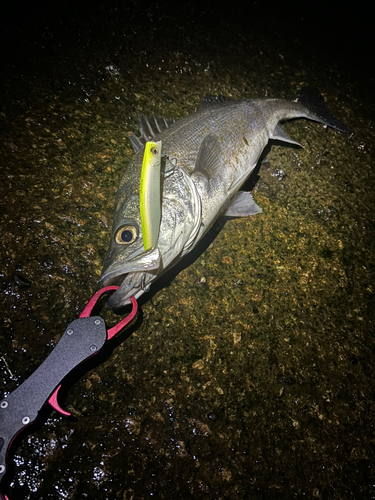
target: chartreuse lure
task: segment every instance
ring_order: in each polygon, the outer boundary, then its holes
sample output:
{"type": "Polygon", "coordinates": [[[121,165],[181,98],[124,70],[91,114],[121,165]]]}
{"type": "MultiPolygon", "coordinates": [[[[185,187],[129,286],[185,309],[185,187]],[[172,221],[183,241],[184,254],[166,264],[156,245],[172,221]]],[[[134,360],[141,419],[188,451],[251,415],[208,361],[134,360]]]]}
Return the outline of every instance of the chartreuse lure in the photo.
{"type": "Polygon", "coordinates": [[[147,250],[157,245],[161,216],[161,193],[160,188],[161,166],[161,157],[162,141],[157,142],[146,142],[144,152],[140,183],[140,212],[144,249],[147,250]]]}

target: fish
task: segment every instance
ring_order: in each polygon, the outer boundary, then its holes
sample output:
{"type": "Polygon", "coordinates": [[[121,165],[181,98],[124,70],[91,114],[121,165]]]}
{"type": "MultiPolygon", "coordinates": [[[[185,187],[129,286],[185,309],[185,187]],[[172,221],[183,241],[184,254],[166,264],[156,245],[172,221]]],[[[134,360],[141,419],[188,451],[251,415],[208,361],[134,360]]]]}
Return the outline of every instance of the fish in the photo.
{"type": "MultiPolygon", "coordinates": [[[[350,133],[349,129],[327,111],[323,98],[315,88],[305,87],[286,99],[264,98],[246,98],[237,100],[223,96],[205,95],[199,110],[177,121],[154,116],[148,117],[137,113],[140,132],[140,136],[129,135],[135,153],[125,171],[116,195],[111,239],[104,262],[99,286],[118,285],[118,289],[109,299],[109,307],[116,310],[130,303],[131,296],[137,299],[167,270],[177,263],[195,247],[220,216],[245,217],[262,212],[250,192],[240,189],[255,168],[269,140],[301,146],[283,131],[280,122],[292,119],[303,118],[317,122],[341,132],[350,133]],[[154,196],[155,201],[149,203],[148,210],[156,214],[153,219],[153,244],[145,244],[141,216],[141,204],[145,203],[140,196],[142,171],[149,141],[159,144],[161,150],[154,164],[158,170],[154,196]]],[[[147,182],[152,185],[151,176],[147,182]]]]}

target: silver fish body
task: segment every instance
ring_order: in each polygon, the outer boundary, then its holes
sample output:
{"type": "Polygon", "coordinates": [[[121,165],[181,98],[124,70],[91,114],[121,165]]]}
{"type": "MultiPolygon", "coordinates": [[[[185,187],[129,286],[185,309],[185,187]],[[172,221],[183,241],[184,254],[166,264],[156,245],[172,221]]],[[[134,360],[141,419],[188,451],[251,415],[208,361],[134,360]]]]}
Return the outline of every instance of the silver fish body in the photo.
{"type": "Polygon", "coordinates": [[[130,303],[130,296],[137,298],[149,289],[150,285],[167,269],[174,265],[198,243],[219,216],[247,216],[261,212],[249,192],[238,191],[254,169],[270,138],[298,145],[282,131],[280,121],[296,118],[305,118],[319,122],[343,132],[348,132],[347,128],[328,113],[319,94],[307,87],[288,99],[246,99],[238,101],[218,96],[206,96],[199,111],[173,123],[154,117],[150,119],[139,116],[141,138],[132,137],[132,142],[136,153],[127,168],[119,187],[116,199],[111,241],[104,263],[100,285],[118,284],[119,288],[110,298],[110,306],[115,309],[130,303]],[[145,251],[142,238],[139,201],[139,190],[144,148],[144,142],[151,140],[162,141],[162,168],[161,181],[162,199],[160,228],[157,246],[145,251]]]}

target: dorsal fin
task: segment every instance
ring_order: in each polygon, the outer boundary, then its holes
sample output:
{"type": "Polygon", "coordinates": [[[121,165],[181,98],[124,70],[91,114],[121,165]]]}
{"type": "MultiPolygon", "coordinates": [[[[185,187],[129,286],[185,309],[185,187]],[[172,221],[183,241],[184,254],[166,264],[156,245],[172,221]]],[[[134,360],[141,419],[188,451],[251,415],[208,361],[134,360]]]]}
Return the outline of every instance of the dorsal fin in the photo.
{"type": "Polygon", "coordinates": [[[146,143],[142,143],[140,139],[132,132],[130,132],[129,136],[134,152],[138,152],[143,146],[146,143]]]}
{"type": "Polygon", "coordinates": [[[142,115],[137,112],[138,122],[139,129],[141,134],[140,138],[144,138],[146,141],[151,141],[156,134],[157,132],[154,131],[150,122],[151,118],[149,118],[146,116],[142,115]]]}
{"type": "Polygon", "coordinates": [[[227,102],[232,102],[236,101],[235,99],[221,95],[206,95],[203,99],[201,105],[201,109],[204,108],[214,105],[227,102]]]}
{"type": "Polygon", "coordinates": [[[133,149],[135,153],[139,151],[145,144],[146,142],[154,140],[154,137],[158,134],[162,132],[175,122],[175,119],[169,120],[163,117],[158,117],[154,115],[152,117],[148,117],[137,112],[138,124],[141,135],[139,137],[132,133],[129,136],[133,149]]]}

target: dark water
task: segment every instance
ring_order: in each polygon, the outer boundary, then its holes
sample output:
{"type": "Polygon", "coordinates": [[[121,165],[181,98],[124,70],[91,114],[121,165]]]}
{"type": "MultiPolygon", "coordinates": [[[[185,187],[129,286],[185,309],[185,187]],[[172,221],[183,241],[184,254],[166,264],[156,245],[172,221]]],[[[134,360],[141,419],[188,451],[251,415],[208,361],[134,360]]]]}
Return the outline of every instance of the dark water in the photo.
{"type": "MultiPolygon", "coordinates": [[[[1,308],[0,367],[3,394],[8,394],[39,366],[96,290],[109,237],[116,188],[132,153],[128,133],[136,130],[136,112],[179,118],[194,111],[206,93],[238,97],[287,96],[306,84],[318,86],[331,112],[354,131],[349,136],[302,120],[285,125],[286,133],[302,144],[303,149],[273,146],[254,180],[254,196],[264,213],[255,217],[228,221],[220,231],[217,227],[194,256],[141,301],[141,313],[136,323],[90,364],[82,366],[65,387],[60,403],[75,415],[71,420],[45,410],[39,424],[15,444],[5,487],[10,499],[176,499],[375,498],[374,444],[374,268],[374,78],[368,53],[371,36],[369,16],[361,9],[349,11],[317,3],[310,7],[250,3],[245,10],[229,4],[224,9],[208,3],[200,5],[77,2],[41,3],[9,5],[1,20],[3,42],[0,105],[1,308]]],[[[102,314],[112,323],[120,319],[105,308],[102,314]]]]}

